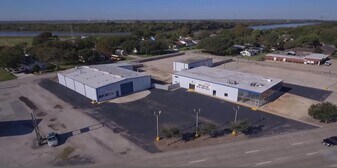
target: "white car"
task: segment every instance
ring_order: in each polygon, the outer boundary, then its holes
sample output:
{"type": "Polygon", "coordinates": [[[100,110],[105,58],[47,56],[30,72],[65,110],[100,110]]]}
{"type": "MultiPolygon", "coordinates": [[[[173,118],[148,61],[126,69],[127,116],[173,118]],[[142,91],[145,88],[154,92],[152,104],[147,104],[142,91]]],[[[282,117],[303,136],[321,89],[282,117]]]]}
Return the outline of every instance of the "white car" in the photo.
{"type": "Polygon", "coordinates": [[[58,144],[58,134],[54,132],[50,132],[52,133],[48,133],[47,138],[48,145],[51,147],[57,146],[58,144]]]}
{"type": "Polygon", "coordinates": [[[327,61],[324,63],[326,66],[330,66],[331,64],[331,62],[330,61],[327,61]]]}

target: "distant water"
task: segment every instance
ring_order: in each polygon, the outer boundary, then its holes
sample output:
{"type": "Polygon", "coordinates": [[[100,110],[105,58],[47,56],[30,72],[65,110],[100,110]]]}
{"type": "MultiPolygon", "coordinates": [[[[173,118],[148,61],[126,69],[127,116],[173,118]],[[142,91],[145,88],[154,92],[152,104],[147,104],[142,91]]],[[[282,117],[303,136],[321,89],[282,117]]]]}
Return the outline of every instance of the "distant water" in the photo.
{"type": "MultiPolygon", "coordinates": [[[[0,37],[31,37],[36,36],[41,33],[43,32],[41,31],[0,31],[0,37]]],[[[88,35],[103,36],[120,35],[129,35],[132,33],[124,32],[118,32],[106,33],[88,32],[74,32],[73,35],[76,36],[88,35]]],[[[52,32],[53,35],[62,36],[71,36],[71,32],[52,32]]]]}
{"type": "Polygon", "coordinates": [[[270,25],[256,26],[252,26],[248,27],[251,28],[255,30],[266,30],[278,28],[286,28],[299,27],[301,26],[314,25],[319,23],[291,23],[289,24],[274,24],[270,25]]]}

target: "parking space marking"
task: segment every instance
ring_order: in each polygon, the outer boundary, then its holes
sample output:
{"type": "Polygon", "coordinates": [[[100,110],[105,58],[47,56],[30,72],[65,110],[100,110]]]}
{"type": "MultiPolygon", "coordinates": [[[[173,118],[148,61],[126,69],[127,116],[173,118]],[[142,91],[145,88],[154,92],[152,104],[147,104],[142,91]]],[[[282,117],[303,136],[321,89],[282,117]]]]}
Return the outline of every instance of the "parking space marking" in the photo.
{"type": "Polygon", "coordinates": [[[273,161],[268,161],[264,162],[261,162],[256,164],[256,166],[261,165],[268,164],[272,162],[273,161]]]}
{"type": "Polygon", "coordinates": [[[304,143],[305,142],[299,142],[291,144],[295,146],[296,145],[300,145],[304,143]]]}
{"type": "Polygon", "coordinates": [[[190,161],[189,164],[197,163],[206,161],[206,159],[202,159],[200,160],[190,161]]]}
{"type": "Polygon", "coordinates": [[[319,153],[317,152],[313,152],[312,153],[308,153],[305,155],[309,156],[312,155],[319,153]]]}
{"type": "Polygon", "coordinates": [[[245,154],[255,153],[261,151],[259,150],[254,150],[250,151],[246,151],[245,154]]]}

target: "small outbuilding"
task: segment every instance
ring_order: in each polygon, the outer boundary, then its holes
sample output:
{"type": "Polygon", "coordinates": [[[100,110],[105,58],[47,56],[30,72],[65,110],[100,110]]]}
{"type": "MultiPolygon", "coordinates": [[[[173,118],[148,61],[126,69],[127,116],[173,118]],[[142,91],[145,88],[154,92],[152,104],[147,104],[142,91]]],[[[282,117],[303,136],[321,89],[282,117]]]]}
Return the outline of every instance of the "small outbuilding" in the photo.
{"type": "Polygon", "coordinates": [[[211,67],[213,64],[213,60],[212,58],[196,57],[194,58],[184,59],[173,62],[173,70],[179,72],[185,70],[194,68],[198,67],[203,66],[211,67]]]}

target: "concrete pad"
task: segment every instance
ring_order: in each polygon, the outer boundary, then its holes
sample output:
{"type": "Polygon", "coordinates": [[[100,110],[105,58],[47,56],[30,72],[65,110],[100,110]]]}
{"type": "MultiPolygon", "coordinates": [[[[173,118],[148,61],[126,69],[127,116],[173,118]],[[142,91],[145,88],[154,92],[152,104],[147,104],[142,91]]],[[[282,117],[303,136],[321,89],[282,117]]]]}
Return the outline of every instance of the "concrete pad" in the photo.
{"type": "Polygon", "coordinates": [[[146,91],[143,91],[135,93],[125,96],[113,99],[107,102],[114,103],[118,103],[116,104],[122,103],[126,103],[136,101],[144,98],[150,94],[151,92],[148,90],[144,90],[146,91]]]}

